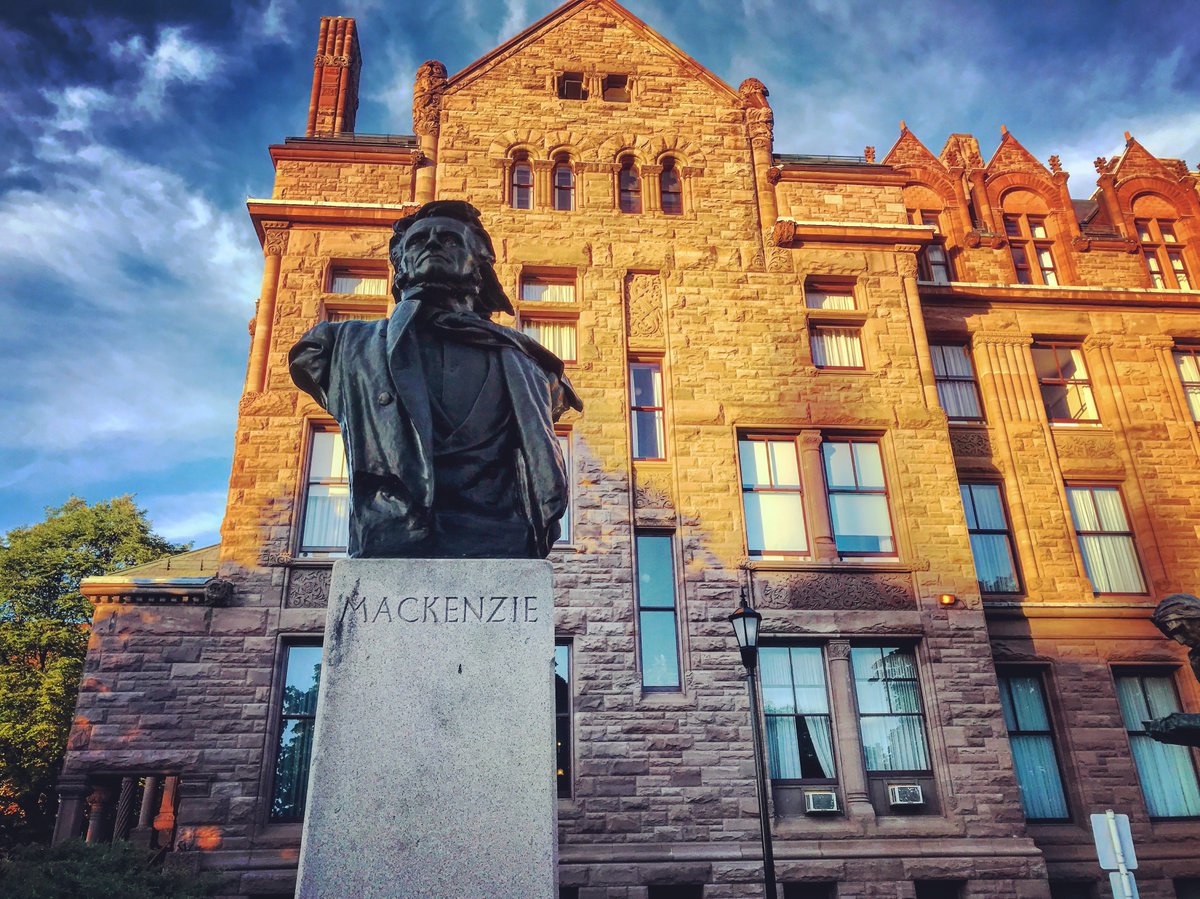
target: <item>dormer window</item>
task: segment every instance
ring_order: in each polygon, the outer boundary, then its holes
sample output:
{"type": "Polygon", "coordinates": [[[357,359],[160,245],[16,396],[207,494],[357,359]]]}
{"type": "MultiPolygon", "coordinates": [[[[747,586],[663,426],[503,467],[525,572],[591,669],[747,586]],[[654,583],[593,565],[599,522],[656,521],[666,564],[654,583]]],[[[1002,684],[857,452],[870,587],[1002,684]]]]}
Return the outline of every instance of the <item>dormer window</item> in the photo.
{"type": "Polygon", "coordinates": [[[602,99],[608,102],[630,102],[629,76],[625,74],[610,74],[605,76],[603,80],[602,99]]]}
{"type": "Polygon", "coordinates": [[[533,180],[532,167],[527,154],[521,153],[514,157],[511,179],[511,206],[515,209],[531,209],[533,204],[533,180]]]}
{"type": "Polygon", "coordinates": [[[564,72],[558,79],[558,95],[559,99],[576,100],[587,100],[587,91],[584,85],[584,77],[582,72],[564,72]]]}
{"type": "Polygon", "coordinates": [[[622,157],[620,163],[621,167],[618,174],[619,212],[637,214],[642,212],[641,181],[634,157],[629,155],[622,157]]]}
{"type": "Polygon", "coordinates": [[[677,215],[682,214],[683,210],[682,189],[682,182],[676,161],[672,157],[667,157],[662,160],[662,170],[660,174],[660,205],[664,214],[677,215]]]}

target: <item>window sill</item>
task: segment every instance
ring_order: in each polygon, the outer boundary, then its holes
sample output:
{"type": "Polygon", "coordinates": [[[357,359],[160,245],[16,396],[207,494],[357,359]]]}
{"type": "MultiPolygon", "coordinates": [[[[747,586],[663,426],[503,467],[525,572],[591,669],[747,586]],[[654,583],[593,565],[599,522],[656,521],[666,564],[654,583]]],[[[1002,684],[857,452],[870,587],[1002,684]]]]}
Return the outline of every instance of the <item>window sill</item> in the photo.
{"type": "Polygon", "coordinates": [[[829,374],[859,376],[871,376],[873,372],[865,368],[841,368],[829,366],[816,366],[814,363],[814,368],[818,374],[829,374]]]}
{"type": "Polygon", "coordinates": [[[1069,430],[1074,429],[1084,429],[1096,431],[1105,430],[1112,434],[1111,429],[1105,429],[1101,421],[1049,421],[1050,427],[1056,429],[1060,428],[1069,430]]]}
{"type": "Polygon", "coordinates": [[[882,559],[878,560],[857,558],[853,560],[826,561],[808,560],[785,560],[749,559],[746,566],[752,571],[817,571],[824,572],[865,571],[910,573],[915,570],[912,564],[891,559],[882,559]]]}

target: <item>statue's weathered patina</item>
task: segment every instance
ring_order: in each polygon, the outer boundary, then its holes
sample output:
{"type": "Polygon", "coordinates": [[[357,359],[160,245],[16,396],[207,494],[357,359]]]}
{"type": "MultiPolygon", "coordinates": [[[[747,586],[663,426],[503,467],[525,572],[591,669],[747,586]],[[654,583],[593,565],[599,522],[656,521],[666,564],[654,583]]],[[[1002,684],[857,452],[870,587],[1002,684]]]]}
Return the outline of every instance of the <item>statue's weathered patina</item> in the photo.
{"type": "MultiPolygon", "coordinates": [[[[1194,674],[1200,682],[1200,598],[1187,594],[1172,594],[1159,603],[1152,616],[1152,622],[1168,637],[1189,648],[1189,660],[1194,674]]],[[[1146,722],[1147,733],[1158,742],[1200,747],[1200,714],[1186,713],[1174,713],[1164,717],[1146,722]]]]}
{"type": "Polygon", "coordinates": [[[582,404],[563,373],[563,362],[530,337],[490,321],[494,311],[514,311],[493,269],[495,251],[474,207],[462,201],[435,201],[395,223],[389,253],[396,272],[393,291],[397,306],[388,321],[318,323],[289,352],[291,378],[337,419],[344,437],[350,482],[350,530],[348,556],[360,558],[543,558],[559,535],[559,521],[568,501],[567,473],[553,426],[568,407],[582,411],[582,404]]]}

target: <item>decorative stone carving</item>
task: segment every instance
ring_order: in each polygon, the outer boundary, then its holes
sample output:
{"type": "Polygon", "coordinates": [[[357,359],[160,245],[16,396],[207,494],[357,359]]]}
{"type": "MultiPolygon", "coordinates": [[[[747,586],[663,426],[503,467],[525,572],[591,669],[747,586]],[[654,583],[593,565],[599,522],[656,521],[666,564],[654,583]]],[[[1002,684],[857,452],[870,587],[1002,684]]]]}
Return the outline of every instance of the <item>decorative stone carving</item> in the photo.
{"type": "Polygon", "coordinates": [[[1001,331],[977,331],[972,333],[972,345],[981,346],[990,344],[997,345],[1031,346],[1033,342],[1033,335],[1001,331]]]}
{"type": "Polygon", "coordinates": [[[773,144],[773,134],[774,116],[767,99],[769,92],[763,83],[755,78],[748,78],[739,86],[739,94],[746,112],[746,118],[753,148],[770,150],[773,144]]]}
{"type": "Polygon", "coordinates": [[[778,184],[781,179],[782,173],[782,168],[777,166],[773,166],[768,168],[765,176],[768,183],[772,185],[778,184]]]}
{"type": "Polygon", "coordinates": [[[348,68],[350,65],[350,58],[344,55],[336,56],[329,54],[317,54],[314,59],[314,66],[330,66],[348,68]]]}
{"type": "Polygon", "coordinates": [[[1049,157],[1049,166],[1052,173],[1057,175],[1062,173],[1062,167],[1060,157],[1057,155],[1053,155],[1049,157]]]}
{"type": "Polygon", "coordinates": [[[1054,442],[1060,456],[1074,457],[1090,459],[1113,459],[1118,457],[1115,442],[1110,434],[1091,434],[1093,435],[1055,433],[1054,442]]]}
{"type": "Polygon", "coordinates": [[[637,509],[656,509],[674,511],[674,502],[666,489],[652,481],[638,481],[634,493],[634,504],[637,509]]]}
{"type": "Polygon", "coordinates": [[[444,64],[436,60],[429,60],[422,64],[417,70],[413,96],[413,126],[415,134],[423,136],[436,136],[438,131],[441,100],[447,81],[447,71],[444,64]]]}
{"type": "Polygon", "coordinates": [[[796,233],[796,222],[788,219],[780,219],[774,223],[772,231],[772,243],[777,246],[784,246],[788,245],[794,241],[796,233]]]}
{"type": "Polygon", "coordinates": [[[326,606],[328,600],[331,572],[330,568],[295,568],[291,570],[284,605],[289,608],[320,608],[326,606]]]}
{"type": "Polygon", "coordinates": [[[630,273],[625,280],[627,323],[629,337],[634,340],[649,340],[661,342],[664,336],[663,289],[661,277],[656,273],[630,273]]]}
{"type": "Polygon", "coordinates": [[[986,430],[966,429],[953,429],[950,436],[953,452],[956,457],[975,457],[990,458],[992,454],[989,434],[986,430]]]}
{"type": "Polygon", "coordinates": [[[285,222],[277,222],[269,221],[263,223],[264,237],[264,253],[269,256],[282,256],[287,250],[289,224],[285,222]]]}
{"type": "Polygon", "coordinates": [[[865,146],[863,155],[866,161],[873,164],[876,160],[876,148],[873,146],[865,146]]]}
{"type": "Polygon", "coordinates": [[[1096,171],[1099,175],[1108,175],[1112,174],[1114,166],[1114,162],[1101,156],[1096,158],[1093,163],[1096,171]]]}
{"type": "Polygon", "coordinates": [[[758,605],[763,608],[782,609],[834,610],[911,610],[917,607],[909,575],[898,573],[817,572],[799,572],[780,581],[760,581],[758,605]]]}
{"type": "Polygon", "coordinates": [[[911,253],[898,253],[896,257],[897,270],[901,277],[908,278],[916,278],[918,270],[917,260],[915,254],[911,253]]]}
{"type": "Polygon", "coordinates": [[[206,604],[217,606],[227,605],[234,593],[234,585],[231,581],[217,577],[212,577],[204,585],[204,593],[206,604]]]}
{"type": "Polygon", "coordinates": [[[826,644],[826,651],[828,659],[832,661],[845,661],[849,659],[851,654],[851,646],[849,642],[845,640],[834,640],[826,644]]]}

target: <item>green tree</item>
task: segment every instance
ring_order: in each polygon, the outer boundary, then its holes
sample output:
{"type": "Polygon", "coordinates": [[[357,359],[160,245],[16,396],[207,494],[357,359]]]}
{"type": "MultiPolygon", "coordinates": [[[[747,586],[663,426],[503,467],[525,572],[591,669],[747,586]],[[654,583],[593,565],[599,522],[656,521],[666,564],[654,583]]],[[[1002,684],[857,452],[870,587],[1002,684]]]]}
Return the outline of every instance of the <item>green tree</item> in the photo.
{"type": "Polygon", "coordinates": [[[32,526],[15,528],[0,538],[0,843],[44,838],[52,825],[54,803],[52,789],[70,729],[89,634],[91,606],[78,590],[83,577],[108,573],[188,549],[154,534],[145,513],[129,495],[90,505],[75,496],[58,508],[48,508],[45,520],[32,526]]]}

